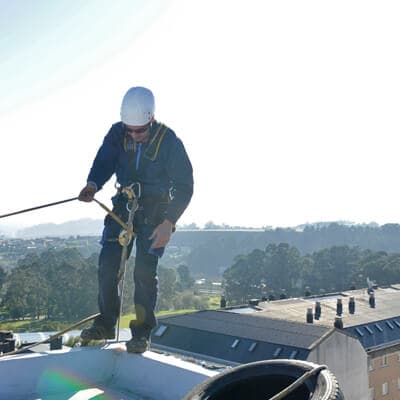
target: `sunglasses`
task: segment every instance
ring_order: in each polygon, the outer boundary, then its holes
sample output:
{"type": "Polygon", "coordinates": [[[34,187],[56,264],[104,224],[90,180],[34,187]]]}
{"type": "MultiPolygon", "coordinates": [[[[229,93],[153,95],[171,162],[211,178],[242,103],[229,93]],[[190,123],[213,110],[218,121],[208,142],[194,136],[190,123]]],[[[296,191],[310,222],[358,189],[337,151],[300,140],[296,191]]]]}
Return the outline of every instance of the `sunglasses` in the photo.
{"type": "Polygon", "coordinates": [[[134,134],[133,133],[137,134],[141,134],[146,132],[151,126],[151,122],[142,127],[134,129],[129,127],[125,125],[126,132],[130,134],[134,134]]]}

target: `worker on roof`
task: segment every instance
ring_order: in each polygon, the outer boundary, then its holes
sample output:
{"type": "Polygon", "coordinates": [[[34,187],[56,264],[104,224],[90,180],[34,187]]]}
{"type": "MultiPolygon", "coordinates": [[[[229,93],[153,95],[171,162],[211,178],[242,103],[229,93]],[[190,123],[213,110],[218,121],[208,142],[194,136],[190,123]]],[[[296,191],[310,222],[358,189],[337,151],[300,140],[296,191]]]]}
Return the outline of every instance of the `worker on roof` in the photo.
{"type": "MultiPolygon", "coordinates": [[[[131,87],[122,99],[121,112],[121,121],[112,125],[96,155],[85,186],[79,194],[79,201],[91,202],[96,194],[115,172],[119,188],[140,186],[139,206],[134,217],[134,229],[136,236],[136,254],[134,272],[135,291],[134,296],[136,319],[130,323],[133,338],[127,342],[127,352],[142,353],[149,348],[151,331],[157,323],[154,311],[156,304],[158,287],[157,272],[158,260],[169,241],[175,225],[189,203],[193,192],[193,176],[191,163],[182,142],[171,129],[155,120],[154,114],[155,106],[153,93],[145,87],[131,87]]],[[[122,249],[118,237],[122,227],[108,214],[105,219],[99,263],[98,276],[99,290],[98,303],[100,314],[91,327],[82,331],[81,336],[83,340],[114,339],[120,308],[120,299],[118,291],[118,278],[122,249]]],[[[126,206],[127,200],[121,189],[113,198],[113,212],[126,222],[128,214],[126,206]]],[[[128,248],[128,258],[132,248],[132,242],[128,248]]]]}

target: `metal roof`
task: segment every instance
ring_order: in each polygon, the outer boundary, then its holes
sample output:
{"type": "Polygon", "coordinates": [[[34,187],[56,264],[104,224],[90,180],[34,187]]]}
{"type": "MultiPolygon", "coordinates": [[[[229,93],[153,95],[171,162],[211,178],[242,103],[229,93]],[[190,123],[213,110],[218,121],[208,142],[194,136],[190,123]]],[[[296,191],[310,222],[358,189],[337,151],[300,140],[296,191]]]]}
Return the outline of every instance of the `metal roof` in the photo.
{"type": "Polygon", "coordinates": [[[331,328],[310,324],[267,318],[260,312],[255,312],[252,314],[237,314],[220,310],[216,311],[212,310],[206,310],[193,313],[175,316],[161,318],[159,323],[198,330],[261,342],[284,345],[304,349],[310,349],[313,343],[333,329],[331,328]]]}
{"type": "Polygon", "coordinates": [[[163,322],[159,327],[164,327],[163,332],[161,336],[152,335],[152,347],[163,346],[160,348],[189,353],[195,357],[206,355],[215,359],[224,360],[236,363],[246,363],[268,359],[287,359],[292,358],[306,360],[309,354],[309,350],[287,345],[269,343],[261,341],[240,337],[217,333],[211,331],[201,330],[171,324],[163,322]]]}
{"type": "MultiPolygon", "coordinates": [[[[367,289],[340,292],[317,297],[293,298],[259,303],[258,307],[239,307],[223,310],[209,310],[188,314],[161,318],[159,322],[172,328],[163,339],[155,338],[156,342],[170,341],[164,344],[181,349],[186,340],[193,342],[186,345],[185,349],[189,351],[195,347],[199,347],[199,353],[207,354],[201,343],[206,343],[206,347],[222,346],[226,349],[228,345],[237,339],[263,343],[262,351],[267,354],[271,354],[280,345],[288,349],[293,348],[300,350],[310,350],[316,342],[320,341],[333,330],[334,321],[337,316],[337,300],[341,298],[343,309],[341,316],[344,325],[342,332],[356,337],[366,350],[370,350],[395,343],[400,343],[400,285],[390,285],[392,286],[374,289],[375,307],[370,307],[367,289]],[[319,319],[314,319],[312,324],[306,322],[307,309],[312,308],[314,313],[316,300],[321,303],[321,315],[319,319]],[[354,297],[355,303],[355,312],[351,315],[348,305],[350,297],[354,297]],[[180,327],[179,332],[171,327],[180,327]]],[[[226,350],[236,357],[240,353],[226,350]]],[[[247,359],[249,354],[243,353],[240,357],[247,359]]],[[[213,349],[213,354],[218,353],[217,349],[213,349]]]]}
{"type": "Polygon", "coordinates": [[[369,295],[366,289],[349,291],[345,291],[338,293],[325,296],[302,298],[296,298],[267,302],[263,302],[258,305],[263,309],[258,315],[262,315],[269,318],[274,318],[305,323],[307,309],[312,307],[314,312],[316,300],[320,302],[322,311],[319,320],[314,319],[313,325],[332,327],[336,316],[336,306],[338,297],[342,300],[343,308],[343,313],[341,316],[345,329],[349,327],[372,323],[377,321],[400,317],[400,285],[391,285],[390,287],[384,288],[378,288],[374,290],[375,302],[375,307],[371,308],[369,304],[369,295]],[[350,297],[354,297],[355,301],[355,314],[349,314],[348,303],[350,297]]]}

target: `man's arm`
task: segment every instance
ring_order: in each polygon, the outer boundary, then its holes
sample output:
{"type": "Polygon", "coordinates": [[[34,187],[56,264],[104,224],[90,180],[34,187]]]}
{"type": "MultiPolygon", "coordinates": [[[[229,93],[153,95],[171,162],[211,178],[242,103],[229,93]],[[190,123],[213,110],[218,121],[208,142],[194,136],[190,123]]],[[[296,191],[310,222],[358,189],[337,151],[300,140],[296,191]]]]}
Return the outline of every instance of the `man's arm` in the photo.
{"type": "Polygon", "coordinates": [[[155,229],[149,239],[155,239],[151,248],[165,247],[169,241],[172,233],[173,228],[179,218],[183,213],[187,207],[191,199],[193,192],[193,172],[191,163],[181,140],[175,137],[175,143],[172,143],[169,153],[166,166],[168,176],[170,179],[172,187],[173,197],[167,208],[165,220],[159,225],[155,229]]]}
{"type": "Polygon", "coordinates": [[[108,181],[115,171],[116,165],[116,161],[118,154],[118,139],[119,135],[116,124],[113,126],[105,137],[103,142],[96,155],[89,173],[87,180],[87,184],[80,192],[78,199],[82,201],[88,202],[92,201],[96,192],[102,188],[104,184],[108,181]]]}

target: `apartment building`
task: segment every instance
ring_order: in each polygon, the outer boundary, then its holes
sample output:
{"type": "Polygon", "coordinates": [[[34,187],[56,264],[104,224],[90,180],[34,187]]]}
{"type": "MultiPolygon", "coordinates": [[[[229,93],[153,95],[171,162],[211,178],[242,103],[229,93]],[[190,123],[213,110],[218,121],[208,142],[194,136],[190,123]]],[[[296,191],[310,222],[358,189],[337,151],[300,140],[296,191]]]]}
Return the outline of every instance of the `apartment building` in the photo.
{"type": "Polygon", "coordinates": [[[235,364],[274,358],[291,358],[305,360],[327,365],[337,378],[347,400],[355,399],[385,400],[400,399],[400,285],[392,285],[388,287],[347,291],[325,295],[284,299],[275,301],[255,302],[251,305],[163,318],[153,336],[153,344],[161,348],[173,350],[235,364]]]}

